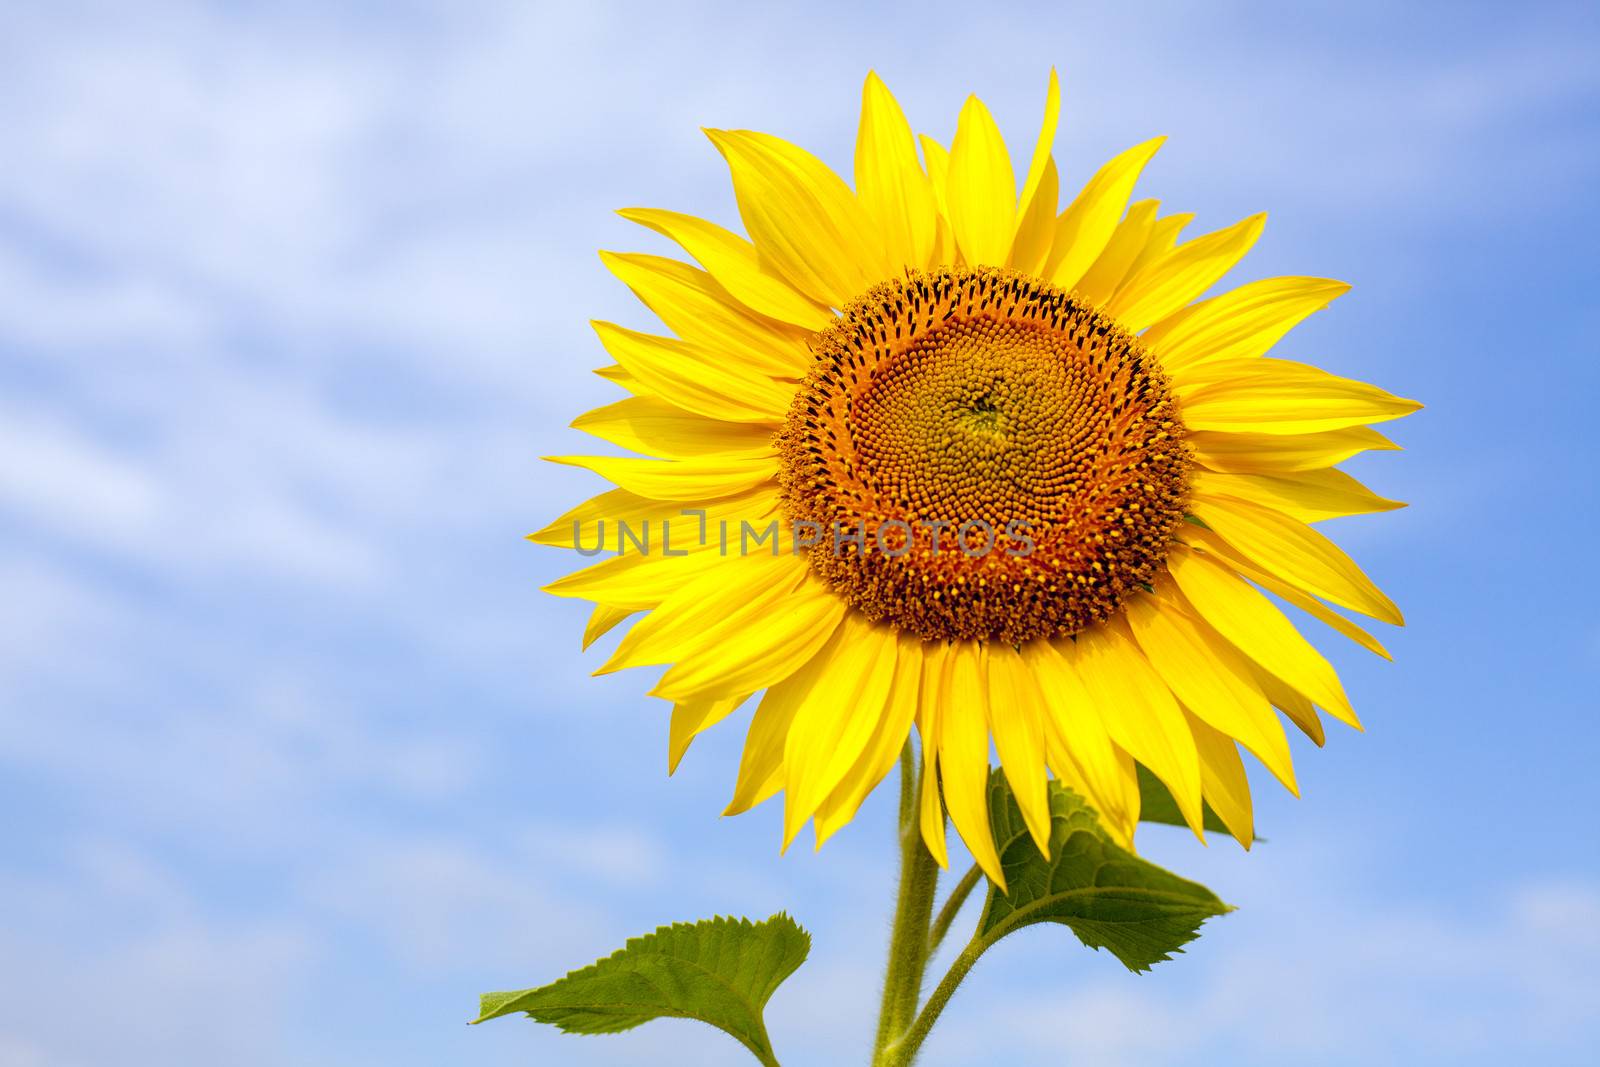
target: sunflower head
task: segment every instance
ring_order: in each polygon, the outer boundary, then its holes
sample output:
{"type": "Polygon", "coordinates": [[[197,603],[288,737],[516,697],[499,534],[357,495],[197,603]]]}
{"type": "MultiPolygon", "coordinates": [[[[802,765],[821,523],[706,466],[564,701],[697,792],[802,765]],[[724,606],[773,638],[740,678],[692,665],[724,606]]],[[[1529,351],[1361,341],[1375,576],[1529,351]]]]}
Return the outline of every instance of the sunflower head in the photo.
{"type": "Polygon", "coordinates": [[[814,156],[774,136],[748,131],[707,131],[728,165],[746,236],[687,215],[647,208],[622,212],[680,245],[690,260],[603,252],[605,262],[663,321],[662,335],[595,324],[616,364],[600,371],[629,395],[574,424],[639,456],[565,457],[616,484],[532,536],[541,543],[616,553],[548,587],[596,603],[584,643],[641,613],[601,670],[665,664],[654,693],[673,702],[669,759],[757,694],[730,813],[784,793],[784,843],[812,820],[820,841],[846,824],[916,730],[922,749],[921,828],[941,863],[951,821],[991,879],[1004,885],[986,809],[991,744],[1035,842],[1049,848],[1048,776],[1087,798],[1108,832],[1127,845],[1140,818],[1139,767],[1163,783],[1197,835],[1206,802],[1247,848],[1254,830],[1241,750],[1295,789],[1283,719],[1322,743],[1322,713],[1359,725],[1334,671],[1285,614],[1282,604],[1385,656],[1383,646],[1344,611],[1399,624],[1399,610],[1311,522],[1397,507],[1336,468],[1357,452],[1395,447],[1369,425],[1413,412],[1415,403],[1267,352],[1295,325],[1348,288],[1327,278],[1278,276],[1209,295],[1261,234],[1263,215],[1181,242],[1190,218],[1131,195],[1160,138],[1139,143],[1098,168],[1064,204],[1053,149],[1060,94],[1052,71],[1041,132],[1021,182],[988,109],[969,97],[949,148],[913,130],[876,75],[865,84],[852,187],[814,156]]]}
{"type": "Polygon", "coordinates": [[[864,616],[927,639],[1024,641],[1070,635],[1110,617],[1128,591],[1150,582],[1184,513],[1187,462],[1179,416],[1164,373],[1133,336],[1064,291],[1011,270],[979,267],[920,272],[880,284],[855,301],[812,344],[818,358],[791,405],[779,448],[785,514],[825,532],[809,550],[814,571],[864,616]]]}

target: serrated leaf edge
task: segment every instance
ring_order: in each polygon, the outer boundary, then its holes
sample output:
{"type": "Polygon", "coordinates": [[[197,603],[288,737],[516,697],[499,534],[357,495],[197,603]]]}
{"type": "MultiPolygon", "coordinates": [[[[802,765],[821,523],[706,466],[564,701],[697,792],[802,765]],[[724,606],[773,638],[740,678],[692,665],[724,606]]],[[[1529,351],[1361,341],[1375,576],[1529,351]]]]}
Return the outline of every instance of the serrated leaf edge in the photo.
{"type": "MultiPolygon", "coordinates": [[[[1122,848],[1101,831],[1097,833],[1099,815],[1086,799],[1054,780],[1050,786],[1071,798],[1078,805],[1074,811],[1058,814],[1052,804],[1051,819],[1069,823],[1067,837],[1053,850],[1059,855],[1076,835],[1087,834],[1102,846],[1117,849],[1133,861],[1143,863],[1206,893],[1210,904],[1167,891],[1134,886],[1089,886],[1052,893],[1024,906],[1013,908],[1011,914],[984,932],[996,900],[997,888],[992,882],[977,924],[980,954],[1020,928],[1048,921],[1067,927],[1082,944],[1096,951],[1104,949],[1133,973],[1147,973],[1155,962],[1168,961],[1199,937],[1201,927],[1211,919],[1237,910],[1208,888],[1142,859],[1135,853],[1122,848]],[[1092,945],[1070,920],[1048,916],[1028,916],[1043,908],[1043,901],[1063,901],[1075,897],[1102,896],[1112,891],[1181,904],[1185,909],[1202,913],[1193,931],[1183,936],[1171,949],[1163,950],[1151,963],[1131,964],[1109,945],[1092,945]],[[1069,825],[1079,813],[1090,819],[1091,826],[1069,825]]],[[[1040,852],[1023,825],[1002,842],[996,833],[997,852],[1003,857],[1013,845],[1023,838],[1045,864],[1054,864],[1056,857],[1040,852]]],[[[1085,924],[1139,926],[1139,920],[1085,919],[1076,920],[1085,924]]],[[[1006,794],[1008,790],[1003,778],[997,773],[991,778],[990,793],[1006,794]]],[[[1001,895],[1011,896],[1009,889],[1001,895]]]]}
{"type": "MultiPolygon", "coordinates": [[[[638,1025],[656,1018],[679,1018],[702,1022],[735,1038],[764,1064],[777,1065],[765,1025],[764,1010],[775,991],[807,960],[812,944],[810,933],[783,910],[759,922],[740,916],[717,916],[693,922],[674,922],[630,938],[614,952],[540,986],[520,990],[489,992],[480,995],[480,1014],[469,1025],[519,1013],[541,1022],[532,1010],[515,1007],[517,1001],[572,979],[580,979],[629,954],[638,959],[662,956],[708,977],[735,997],[753,1006],[756,1025],[754,1033],[737,1032],[681,1010],[652,1008],[638,1025]],[[748,998],[724,978],[700,963],[647,947],[651,942],[674,933],[733,928],[753,930],[775,923],[780,925],[780,936],[798,935],[801,951],[791,966],[779,967],[758,999],[748,998]]],[[[560,1010],[583,1011],[596,1015],[626,1018],[640,1014],[599,1003],[588,1004],[576,1001],[558,1006],[560,1010]]],[[[651,978],[632,967],[626,970],[656,990],[660,988],[651,978]]],[[[559,1021],[548,1023],[565,1033],[575,1032],[559,1021]]]]}

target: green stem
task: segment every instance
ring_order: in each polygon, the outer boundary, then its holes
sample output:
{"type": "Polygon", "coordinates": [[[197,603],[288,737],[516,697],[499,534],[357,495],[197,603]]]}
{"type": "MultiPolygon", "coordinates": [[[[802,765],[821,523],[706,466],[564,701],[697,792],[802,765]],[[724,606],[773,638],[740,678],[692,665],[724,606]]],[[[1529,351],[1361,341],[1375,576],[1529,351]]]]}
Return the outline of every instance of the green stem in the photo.
{"type": "Polygon", "coordinates": [[[908,1067],[913,1061],[944,1008],[986,947],[981,938],[974,936],[953,963],[903,1037],[885,1049],[877,1062],[884,1067],[908,1067]]]}
{"type": "Polygon", "coordinates": [[[952,890],[948,898],[934,921],[930,935],[928,954],[930,959],[936,952],[948,930],[972,891],[983,877],[980,869],[975,863],[952,890]]]}
{"type": "Polygon", "coordinates": [[[909,740],[902,752],[899,820],[900,880],[873,1059],[874,1066],[907,1062],[885,1058],[902,1037],[915,1018],[930,949],[929,931],[939,867],[922,840],[918,820],[918,767],[909,740]]]}

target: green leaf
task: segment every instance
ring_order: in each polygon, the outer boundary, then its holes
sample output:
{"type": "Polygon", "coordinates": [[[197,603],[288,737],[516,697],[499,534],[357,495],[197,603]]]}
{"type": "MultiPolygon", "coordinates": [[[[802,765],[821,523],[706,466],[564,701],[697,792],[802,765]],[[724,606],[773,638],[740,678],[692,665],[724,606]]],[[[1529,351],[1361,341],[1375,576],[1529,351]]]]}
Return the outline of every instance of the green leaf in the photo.
{"type": "MultiPolygon", "coordinates": [[[[1140,821],[1187,827],[1187,823],[1182,815],[1175,799],[1166,785],[1142,764],[1135,764],[1141,796],[1140,821]]],[[[1230,832],[1208,802],[1203,802],[1203,828],[1208,831],[1225,834],[1230,832]]]]}
{"type": "Polygon", "coordinates": [[[998,771],[990,780],[991,818],[1009,893],[1001,893],[992,884],[976,935],[985,948],[1017,929],[1040,922],[1064,923],[1090,948],[1106,948],[1132,971],[1146,971],[1195,938],[1204,920],[1233,910],[1204,887],[1181,878],[1124,850],[1107,837],[1094,811],[1073,793],[1052,781],[1049,797],[1051,815],[1050,860],[1043,858],[1028,833],[1015,800],[998,771]]]}
{"type": "Polygon", "coordinates": [[[526,990],[482,994],[478,1022],[518,1012],[571,1033],[594,1034],[622,1032],[659,1017],[698,1019],[725,1031],[746,1046],[766,1067],[778,1067],[761,1013],[776,988],[805,961],[810,945],[810,935],[782,912],[761,923],[721,917],[692,924],[678,923],[632,939],[614,954],[546,986],[526,990]]]}

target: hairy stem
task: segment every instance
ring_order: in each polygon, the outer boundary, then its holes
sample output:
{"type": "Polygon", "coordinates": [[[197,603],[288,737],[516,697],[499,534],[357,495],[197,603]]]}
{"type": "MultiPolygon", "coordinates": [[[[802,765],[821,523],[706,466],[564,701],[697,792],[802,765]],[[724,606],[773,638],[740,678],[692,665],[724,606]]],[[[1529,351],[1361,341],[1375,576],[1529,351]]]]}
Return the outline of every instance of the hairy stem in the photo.
{"type": "Polygon", "coordinates": [[[955,886],[934,921],[930,934],[928,953],[930,959],[936,952],[948,930],[974,888],[978,885],[982,877],[981,869],[975,863],[955,886]]]}
{"type": "Polygon", "coordinates": [[[910,1067],[944,1008],[986,947],[980,938],[975,936],[963,949],[939,983],[903,1037],[886,1048],[877,1062],[884,1067],[910,1067]]]}
{"type": "Polygon", "coordinates": [[[900,1041],[915,1017],[930,949],[930,925],[939,867],[924,844],[918,823],[918,786],[920,775],[910,741],[902,751],[899,820],[900,880],[873,1059],[874,1066],[903,1061],[885,1059],[889,1049],[900,1041]]]}

